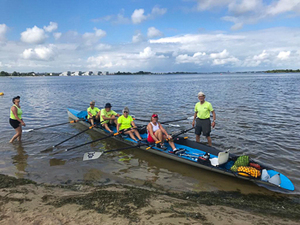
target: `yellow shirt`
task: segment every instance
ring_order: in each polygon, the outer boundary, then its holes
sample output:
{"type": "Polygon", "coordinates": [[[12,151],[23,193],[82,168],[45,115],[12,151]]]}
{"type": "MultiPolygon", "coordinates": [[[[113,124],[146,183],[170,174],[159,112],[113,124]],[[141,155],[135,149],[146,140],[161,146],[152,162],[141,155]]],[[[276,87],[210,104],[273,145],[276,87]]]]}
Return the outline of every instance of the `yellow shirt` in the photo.
{"type": "MultiPolygon", "coordinates": [[[[95,107],[92,109],[90,106],[87,110],[87,112],[89,112],[94,116],[98,115],[96,114],[101,110],[99,108],[95,107]]],[[[91,117],[88,113],[88,119],[91,118],[91,117]]]]}
{"type": "MultiPolygon", "coordinates": [[[[12,105],[17,108],[17,115],[19,119],[22,119],[22,110],[15,105],[12,105]]],[[[11,109],[10,111],[10,118],[16,120],[17,120],[15,117],[15,116],[12,111],[11,109]]]]}
{"type": "Polygon", "coordinates": [[[200,119],[205,119],[210,118],[210,112],[214,111],[213,107],[212,107],[211,103],[210,103],[206,101],[202,104],[199,103],[201,102],[198,102],[196,103],[194,111],[197,112],[197,117],[200,119]]]}
{"type": "Polygon", "coordinates": [[[118,120],[118,124],[121,124],[119,128],[119,130],[122,130],[127,129],[132,127],[131,124],[131,123],[133,120],[133,119],[129,114],[127,118],[123,117],[125,116],[123,115],[119,117],[118,120]]]}
{"type": "Polygon", "coordinates": [[[118,114],[114,111],[112,110],[111,109],[108,113],[105,108],[101,110],[101,117],[100,115],[101,119],[101,122],[102,124],[110,122],[108,121],[110,120],[105,120],[105,122],[102,116],[103,116],[103,115],[108,118],[113,117],[111,116],[116,115],[118,114]]]}

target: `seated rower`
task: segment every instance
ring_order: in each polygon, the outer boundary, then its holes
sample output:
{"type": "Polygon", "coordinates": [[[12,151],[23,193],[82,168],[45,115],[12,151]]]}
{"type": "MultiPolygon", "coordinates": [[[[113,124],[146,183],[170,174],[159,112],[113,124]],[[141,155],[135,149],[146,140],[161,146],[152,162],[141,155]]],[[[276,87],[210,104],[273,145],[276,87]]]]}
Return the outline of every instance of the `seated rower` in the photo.
{"type": "Polygon", "coordinates": [[[88,115],[87,118],[90,123],[90,124],[94,126],[94,122],[100,122],[100,109],[96,107],[95,106],[95,101],[91,101],[90,103],[90,107],[87,110],[88,115]]]}
{"type": "Polygon", "coordinates": [[[137,129],[132,117],[129,115],[129,111],[128,107],[125,107],[122,112],[123,112],[123,115],[118,118],[117,123],[117,132],[125,131],[124,132],[124,134],[128,134],[132,139],[138,142],[139,141],[142,139],[137,129]],[[136,136],[139,140],[138,140],[134,137],[136,136]]]}
{"type": "Polygon", "coordinates": [[[170,140],[169,140],[169,144],[174,152],[178,151],[177,150],[171,136],[167,133],[167,132],[158,121],[158,116],[157,114],[153,114],[151,117],[150,122],[147,126],[147,130],[148,134],[147,141],[150,143],[154,143],[159,141],[162,149],[166,150],[166,148],[164,145],[165,138],[166,139],[172,139],[170,140]]]}
{"type": "Polygon", "coordinates": [[[113,132],[109,127],[108,125],[111,124],[111,125],[113,124],[117,125],[117,121],[116,116],[120,116],[121,115],[115,112],[116,111],[111,110],[111,106],[112,107],[110,103],[106,103],[105,108],[101,110],[101,115],[100,117],[102,126],[107,130],[112,133],[113,132]]]}

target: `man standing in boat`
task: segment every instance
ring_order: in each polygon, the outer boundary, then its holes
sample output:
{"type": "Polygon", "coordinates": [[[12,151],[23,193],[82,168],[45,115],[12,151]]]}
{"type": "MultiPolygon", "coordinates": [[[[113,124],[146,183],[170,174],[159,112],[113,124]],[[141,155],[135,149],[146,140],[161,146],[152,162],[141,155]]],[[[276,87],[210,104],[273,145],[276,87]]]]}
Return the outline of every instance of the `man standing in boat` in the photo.
{"type": "Polygon", "coordinates": [[[111,110],[111,106],[112,107],[110,103],[106,103],[105,108],[101,110],[101,123],[104,128],[110,132],[114,132],[109,128],[108,124],[113,124],[117,125],[117,121],[116,116],[120,116],[121,115],[115,112],[116,111],[111,110]]]}
{"type": "Polygon", "coordinates": [[[205,101],[205,95],[203,92],[199,92],[198,95],[199,102],[197,103],[196,103],[194,111],[195,111],[194,116],[193,122],[192,124],[194,128],[195,124],[195,120],[196,122],[195,132],[196,136],[196,142],[200,142],[200,136],[201,132],[207,139],[209,147],[210,146],[212,145],[212,141],[210,136],[211,128],[212,127],[214,128],[215,126],[216,114],[210,102],[205,101]],[[212,112],[213,117],[213,121],[211,123],[210,117],[210,113],[212,112]]]}

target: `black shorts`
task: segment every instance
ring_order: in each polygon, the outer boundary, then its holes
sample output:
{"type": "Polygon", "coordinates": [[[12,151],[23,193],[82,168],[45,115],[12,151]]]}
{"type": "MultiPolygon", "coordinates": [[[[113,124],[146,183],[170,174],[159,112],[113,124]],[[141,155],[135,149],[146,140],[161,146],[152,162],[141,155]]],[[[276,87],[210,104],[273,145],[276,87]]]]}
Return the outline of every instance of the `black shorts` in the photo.
{"type": "Polygon", "coordinates": [[[20,126],[20,122],[17,120],[11,119],[10,117],[9,121],[10,125],[15,129],[19,127],[20,126]]]}
{"type": "Polygon", "coordinates": [[[210,118],[205,119],[201,119],[197,118],[196,121],[195,133],[196,135],[200,135],[202,131],[203,136],[208,137],[210,136],[211,128],[211,123],[210,118]]]}

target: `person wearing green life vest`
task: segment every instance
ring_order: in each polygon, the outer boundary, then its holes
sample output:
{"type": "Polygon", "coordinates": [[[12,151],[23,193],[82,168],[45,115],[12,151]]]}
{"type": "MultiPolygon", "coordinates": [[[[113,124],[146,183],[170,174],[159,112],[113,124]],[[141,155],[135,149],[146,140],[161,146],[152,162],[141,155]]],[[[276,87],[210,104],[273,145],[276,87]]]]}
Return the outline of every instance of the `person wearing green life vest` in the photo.
{"type": "Polygon", "coordinates": [[[93,126],[94,126],[94,122],[100,122],[100,118],[101,110],[99,108],[95,107],[95,101],[92,101],[90,102],[90,106],[87,110],[88,115],[87,118],[91,124],[93,126]]]}
{"type": "Polygon", "coordinates": [[[129,115],[129,111],[128,107],[125,107],[122,112],[123,112],[123,115],[118,118],[117,123],[117,131],[118,133],[124,131],[124,134],[128,134],[131,138],[137,142],[141,141],[142,138],[141,137],[137,129],[132,117],[129,115]],[[134,137],[136,136],[139,140],[138,140],[134,137]]]}
{"type": "Polygon", "coordinates": [[[212,141],[210,136],[211,128],[212,127],[214,128],[215,126],[216,114],[210,102],[205,101],[205,95],[203,92],[199,92],[198,95],[199,102],[195,105],[194,111],[195,111],[193,120],[192,125],[194,128],[196,122],[195,132],[196,136],[196,142],[200,142],[200,136],[201,132],[207,139],[209,147],[210,146],[212,146],[212,141]],[[211,123],[210,117],[210,113],[212,113],[213,117],[213,121],[211,123]]]}
{"type": "Polygon", "coordinates": [[[110,103],[106,103],[105,107],[101,111],[101,115],[100,117],[102,126],[107,130],[112,133],[113,131],[109,128],[109,124],[112,125],[114,124],[117,125],[117,120],[116,116],[118,117],[121,115],[115,112],[116,111],[111,110],[112,106],[110,103]]]}
{"type": "Polygon", "coordinates": [[[18,138],[19,141],[21,141],[22,133],[22,126],[26,126],[26,125],[22,119],[22,112],[20,104],[20,96],[17,96],[12,99],[13,104],[14,104],[11,108],[10,113],[10,117],[9,122],[11,126],[15,129],[16,133],[11,139],[9,142],[11,143],[16,139],[18,138]]]}

